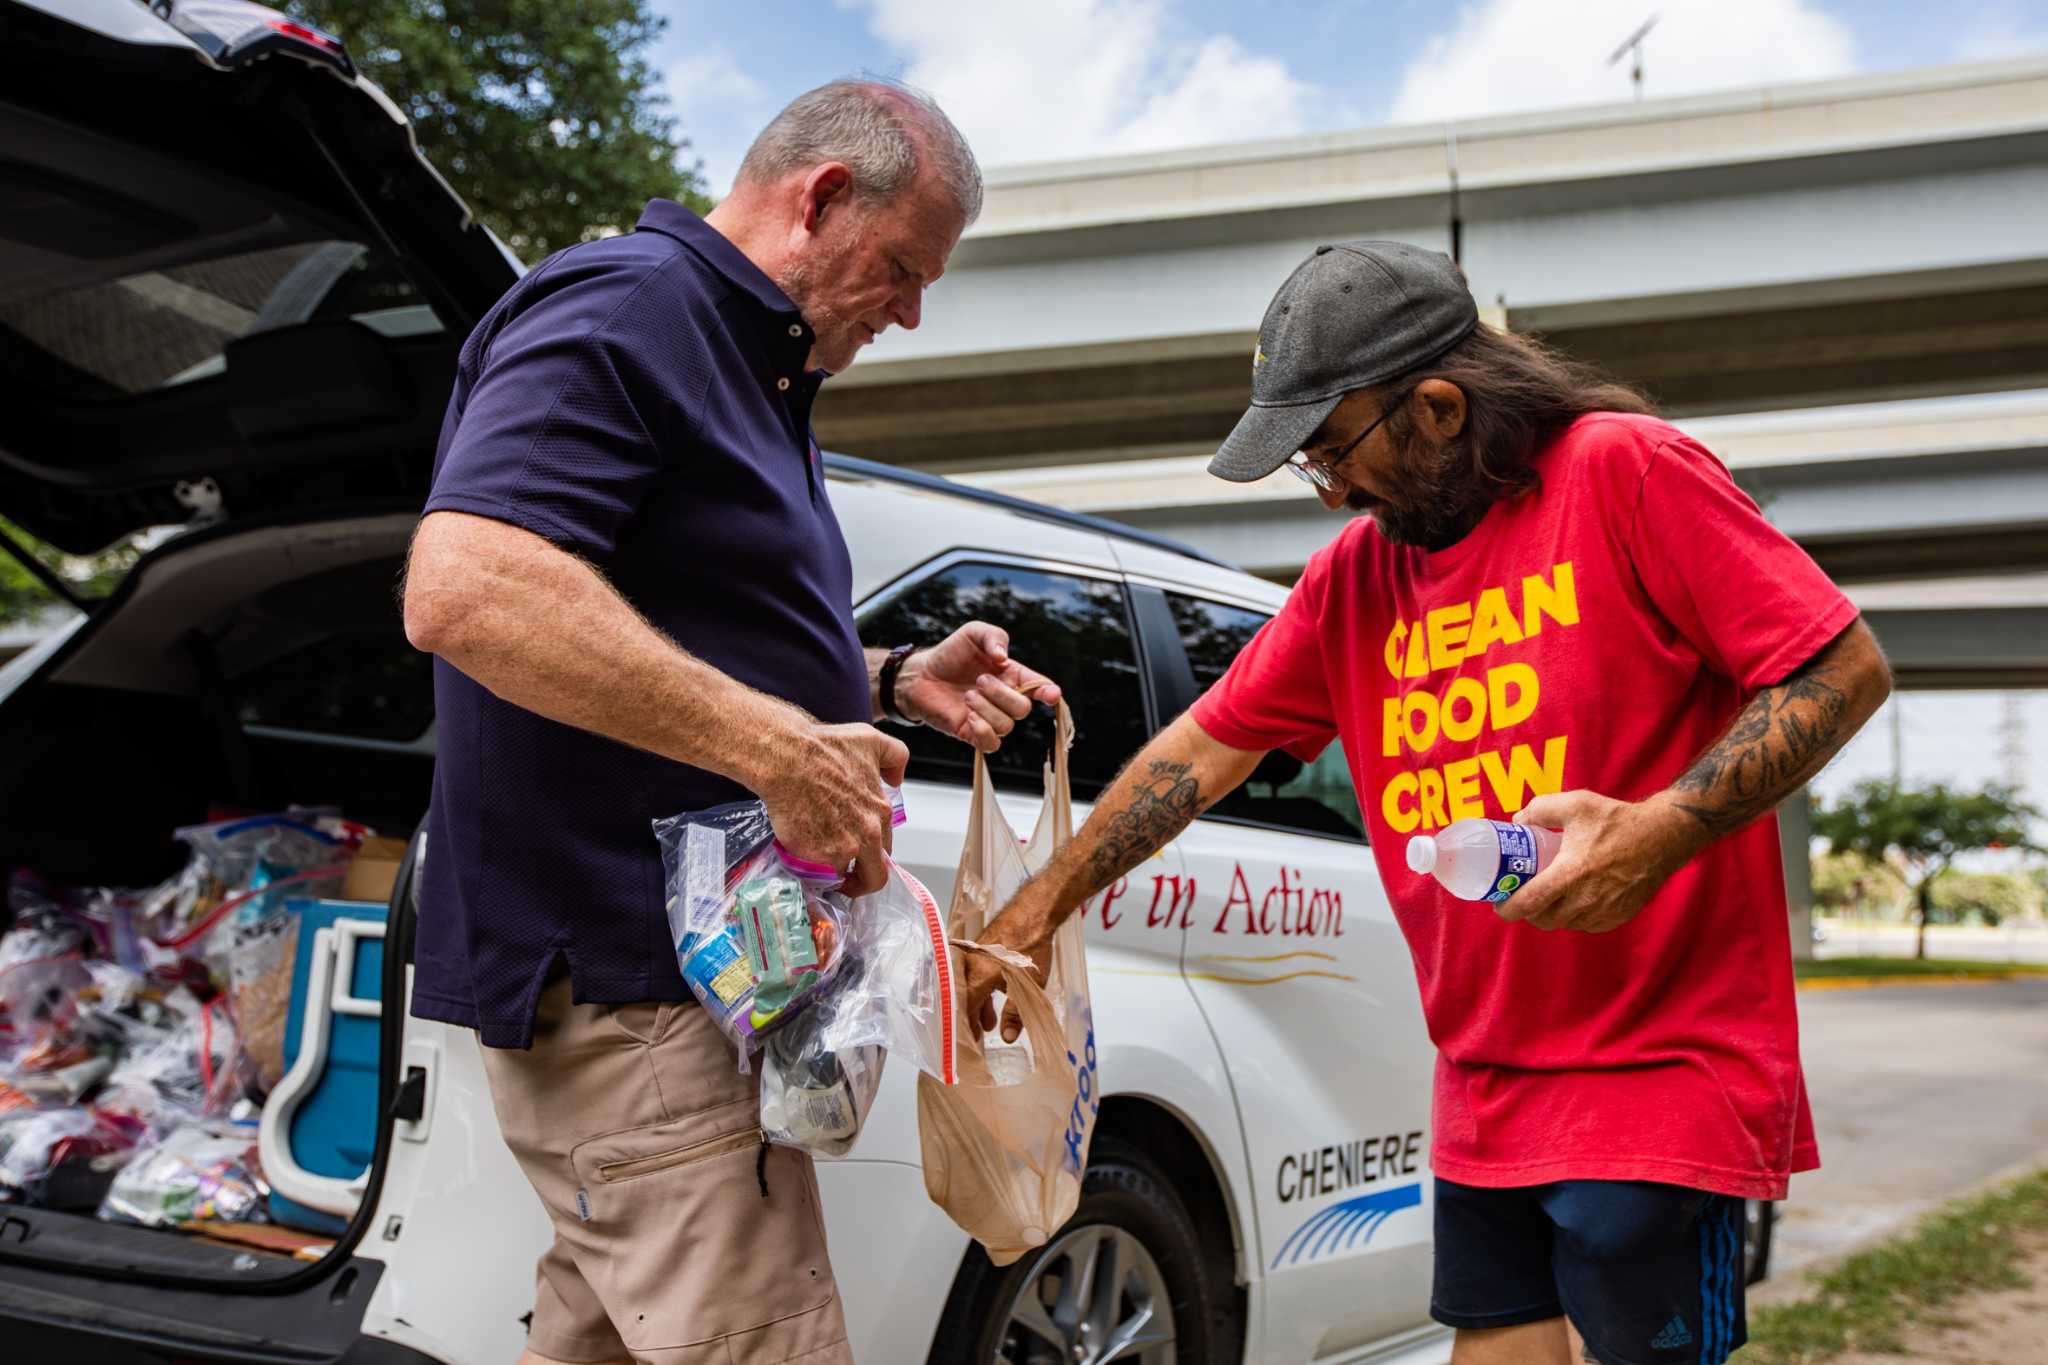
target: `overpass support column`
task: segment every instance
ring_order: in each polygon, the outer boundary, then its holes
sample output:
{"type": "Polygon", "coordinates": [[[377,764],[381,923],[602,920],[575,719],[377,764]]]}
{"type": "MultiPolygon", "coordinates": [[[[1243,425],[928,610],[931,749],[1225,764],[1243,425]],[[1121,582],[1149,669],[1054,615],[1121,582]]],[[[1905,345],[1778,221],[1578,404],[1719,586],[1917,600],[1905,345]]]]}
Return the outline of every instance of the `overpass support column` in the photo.
{"type": "Polygon", "coordinates": [[[1812,824],[1808,790],[1803,787],[1783,801],[1777,811],[1790,920],[1791,952],[1795,961],[1813,958],[1811,853],[1812,824]]]}

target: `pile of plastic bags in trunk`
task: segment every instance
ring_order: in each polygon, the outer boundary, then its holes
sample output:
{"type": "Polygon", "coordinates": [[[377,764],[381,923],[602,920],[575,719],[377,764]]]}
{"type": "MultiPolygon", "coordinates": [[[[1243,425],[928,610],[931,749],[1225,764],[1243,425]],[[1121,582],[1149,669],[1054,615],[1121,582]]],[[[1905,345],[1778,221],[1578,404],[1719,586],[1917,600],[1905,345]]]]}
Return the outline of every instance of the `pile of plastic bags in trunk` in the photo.
{"type": "Polygon", "coordinates": [[[339,892],[354,853],[371,831],[328,812],[297,810],[177,830],[188,855],[180,871],[157,887],[135,889],[51,887],[25,868],[9,876],[0,939],[0,1202],[96,1213],[103,1219],[156,1226],[262,1221],[268,1192],[257,1157],[257,1122],[264,1097],[280,1078],[298,922],[287,900],[339,892]]]}

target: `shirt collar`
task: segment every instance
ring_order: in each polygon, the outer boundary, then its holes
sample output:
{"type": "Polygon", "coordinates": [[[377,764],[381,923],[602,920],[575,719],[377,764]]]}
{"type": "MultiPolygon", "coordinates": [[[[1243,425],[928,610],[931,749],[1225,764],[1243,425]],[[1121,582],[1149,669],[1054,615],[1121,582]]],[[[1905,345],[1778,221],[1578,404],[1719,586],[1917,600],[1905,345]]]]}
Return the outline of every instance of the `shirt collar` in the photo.
{"type": "Polygon", "coordinates": [[[764,308],[772,313],[799,315],[799,310],[779,287],[732,242],[688,208],[672,200],[657,198],[650,200],[635,227],[660,232],[686,244],[744,294],[754,298],[764,308]]]}

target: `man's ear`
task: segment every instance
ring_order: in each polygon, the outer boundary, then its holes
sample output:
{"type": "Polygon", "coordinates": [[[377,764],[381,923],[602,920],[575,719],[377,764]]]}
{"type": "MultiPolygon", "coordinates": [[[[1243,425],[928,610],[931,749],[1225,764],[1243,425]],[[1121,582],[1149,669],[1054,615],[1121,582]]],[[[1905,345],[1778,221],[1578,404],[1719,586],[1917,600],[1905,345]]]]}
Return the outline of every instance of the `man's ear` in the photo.
{"type": "Polygon", "coordinates": [[[801,185],[799,207],[805,232],[816,235],[829,212],[844,211],[851,198],[853,179],[850,169],[843,163],[834,161],[820,164],[808,173],[801,185]]]}
{"type": "Polygon", "coordinates": [[[1447,380],[1432,377],[1417,385],[1412,401],[1415,405],[1412,415],[1440,442],[1452,440],[1462,432],[1468,416],[1467,400],[1461,388],[1447,380]]]}

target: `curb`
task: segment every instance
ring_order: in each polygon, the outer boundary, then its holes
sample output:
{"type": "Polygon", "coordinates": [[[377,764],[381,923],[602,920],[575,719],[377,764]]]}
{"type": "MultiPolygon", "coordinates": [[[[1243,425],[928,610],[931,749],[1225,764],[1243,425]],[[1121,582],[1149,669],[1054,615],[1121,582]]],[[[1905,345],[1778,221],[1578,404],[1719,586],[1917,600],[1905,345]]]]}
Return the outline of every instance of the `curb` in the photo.
{"type": "Polygon", "coordinates": [[[1879,976],[1810,977],[1795,980],[1795,990],[1802,991],[1852,989],[1906,986],[1961,986],[1992,983],[2048,975],[2037,972],[2003,971],[1989,971],[1969,974],[1890,974],[1879,976]]]}

